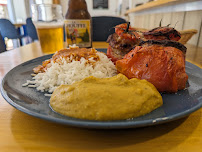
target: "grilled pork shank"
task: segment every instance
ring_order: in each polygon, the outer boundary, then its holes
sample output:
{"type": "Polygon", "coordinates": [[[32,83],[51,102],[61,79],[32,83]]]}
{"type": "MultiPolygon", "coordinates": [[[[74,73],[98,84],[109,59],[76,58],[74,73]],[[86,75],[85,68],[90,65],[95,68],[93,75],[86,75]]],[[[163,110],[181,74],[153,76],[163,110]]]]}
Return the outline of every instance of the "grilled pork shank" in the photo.
{"type": "Polygon", "coordinates": [[[129,78],[145,79],[153,84],[158,90],[162,92],[176,92],[179,90],[184,89],[188,78],[187,74],[185,72],[185,56],[184,52],[186,52],[186,47],[179,43],[175,41],[159,41],[151,40],[146,42],[145,42],[139,44],[143,46],[137,46],[127,54],[125,56],[123,59],[117,61],[116,64],[117,70],[121,73],[125,75],[129,78]]]}

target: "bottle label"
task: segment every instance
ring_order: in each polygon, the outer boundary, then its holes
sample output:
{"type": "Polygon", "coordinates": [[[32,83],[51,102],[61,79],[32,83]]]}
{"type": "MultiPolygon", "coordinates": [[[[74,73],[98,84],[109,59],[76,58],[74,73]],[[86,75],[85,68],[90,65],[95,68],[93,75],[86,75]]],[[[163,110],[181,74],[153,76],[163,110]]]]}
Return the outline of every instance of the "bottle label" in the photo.
{"type": "Polygon", "coordinates": [[[79,20],[71,19],[67,19],[65,20],[66,34],[68,46],[71,45],[75,44],[80,47],[91,47],[91,27],[90,20],[79,20]]]}

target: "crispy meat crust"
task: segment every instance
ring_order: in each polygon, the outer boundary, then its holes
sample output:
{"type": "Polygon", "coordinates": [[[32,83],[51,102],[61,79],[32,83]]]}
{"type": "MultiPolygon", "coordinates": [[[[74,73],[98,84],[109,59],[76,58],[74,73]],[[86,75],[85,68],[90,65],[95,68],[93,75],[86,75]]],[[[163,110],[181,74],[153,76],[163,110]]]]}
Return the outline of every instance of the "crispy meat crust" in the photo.
{"type": "Polygon", "coordinates": [[[113,34],[112,34],[108,37],[107,41],[112,48],[119,49],[121,51],[128,52],[134,48],[137,44],[137,40],[127,39],[122,38],[115,33],[113,34]]]}
{"type": "Polygon", "coordinates": [[[108,58],[110,58],[112,62],[116,63],[117,60],[123,59],[124,56],[128,53],[130,52],[121,51],[118,49],[113,48],[109,45],[107,50],[107,54],[108,58]]]}
{"type": "Polygon", "coordinates": [[[177,41],[181,38],[181,34],[176,30],[174,28],[168,27],[158,27],[156,28],[155,28],[147,32],[143,32],[144,37],[148,40],[172,40],[177,41]]]}
{"type": "Polygon", "coordinates": [[[161,41],[157,40],[150,40],[146,41],[142,41],[139,45],[141,46],[145,46],[158,45],[166,47],[171,46],[169,47],[174,47],[182,51],[184,55],[185,53],[186,55],[186,52],[187,48],[182,44],[178,42],[174,41],[162,40],[161,41]]]}

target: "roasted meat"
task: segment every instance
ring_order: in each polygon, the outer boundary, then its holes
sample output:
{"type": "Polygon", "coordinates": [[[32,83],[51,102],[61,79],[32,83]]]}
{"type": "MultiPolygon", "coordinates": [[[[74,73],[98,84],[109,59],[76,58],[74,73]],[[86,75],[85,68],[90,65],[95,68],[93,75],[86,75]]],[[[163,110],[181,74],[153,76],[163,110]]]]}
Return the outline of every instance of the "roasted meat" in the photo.
{"type": "Polygon", "coordinates": [[[117,61],[116,64],[117,70],[121,73],[125,75],[129,78],[145,79],[153,84],[159,91],[164,92],[176,92],[179,90],[184,89],[188,78],[187,74],[185,72],[185,56],[184,52],[185,47],[181,44],[177,42],[173,41],[168,42],[164,41],[156,41],[151,41],[143,42],[142,46],[137,46],[126,55],[125,55],[123,59],[117,61]],[[173,44],[170,47],[169,44],[173,44]],[[180,48],[184,48],[181,51],[180,48]]]}
{"type": "Polygon", "coordinates": [[[158,27],[151,30],[147,32],[143,32],[143,35],[146,40],[170,40],[177,41],[181,38],[181,34],[178,31],[171,27],[165,26],[167,27],[158,27]]]}
{"type": "Polygon", "coordinates": [[[123,58],[125,54],[129,53],[129,51],[133,49],[138,43],[139,45],[140,40],[140,36],[139,35],[134,28],[131,28],[129,23],[126,23],[118,25],[115,28],[115,33],[111,35],[108,37],[107,41],[109,44],[108,50],[107,51],[107,55],[114,63],[118,60],[123,58]]]}
{"type": "Polygon", "coordinates": [[[115,63],[116,61],[122,59],[123,57],[126,53],[124,51],[123,54],[121,54],[123,55],[119,54],[123,52],[120,52],[120,50],[114,49],[109,45],[107,51],[107,57],[111,59],[111,61],[115,63]]]}
{"type": "Polygon", "coordinates": [[[134,28],[130,27],[130,22],[122,24],[116,26],[115,29],[115,33],[117,33],[119,37],[120,36],[121,38],[128,39],[133,41],[137,41],[135,42],[138,43],[140,37],[139,35],[134,28]]]}
{"type": "Polygon", "coordinates": [[[111,34],[108,38],[107,41],[112,48],[117,49],[123,52],[128,52],[134,48],[135,44],[137,44],[137,40],[129,39],[121,38],[117,33],[113,33],[115,34],[111,34]]]}
{"type": "Polygon", "coordinates": [[[51,59],[46,60],[42,63],[43,64],[38,66],[33,69],[34,73],[41,73],[45,72],[45,70],[51,66],[51,64],[52,60],[55,64],[55,62],[60,63],[61,63],[61,59],[64,58],[71,58],[71,60],[79,61],[82,57],[86,59],[87,61],[89,58],[93,58],[93,60],[97,61],[99,60],[99,56],[96,54],[96,50],[95,49],[79,48],[71,48],[69,49],[63,49],[59,51],[58,51],[53,55],[51,59]]]}

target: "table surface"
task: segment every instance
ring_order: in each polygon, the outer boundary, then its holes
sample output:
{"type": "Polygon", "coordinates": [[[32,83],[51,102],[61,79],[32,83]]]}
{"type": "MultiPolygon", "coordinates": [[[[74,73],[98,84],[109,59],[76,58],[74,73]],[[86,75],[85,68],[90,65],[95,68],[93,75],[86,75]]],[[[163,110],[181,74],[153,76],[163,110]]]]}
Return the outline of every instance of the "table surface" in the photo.
{"type": "MultiPolygon", "coordinates": [[[[1,152],[25,151],[34,152],[34,151],[41,152],[55,152],[55,151],[59,152],[68,151],[75,152],[96,151],[105,152],[113,151],[117,152],[150,151],[150,152],[157,151],[169,151],[198,152],[202,150],[202,108],[185,118],[164,124],[148,127],[132,129],[118,130],[107,130],[85,129],[58,124],[33,117],[15,109],[5,101],[0,94],[0,146],[1,152]]],[[[12,68],[21,63],[26,61],[44,55],[41,51],[39,43],[37,42],[9,51],[0,54],[0,79],[12,68]]],[[[188,49],[186,59],[190,62],[202,67],[202,49],[191,45],[186,45],[188,49]]],[[[108,44],[103,42],[94,42],[93,45],[96,48],[106,48],[108,44]]]]}

